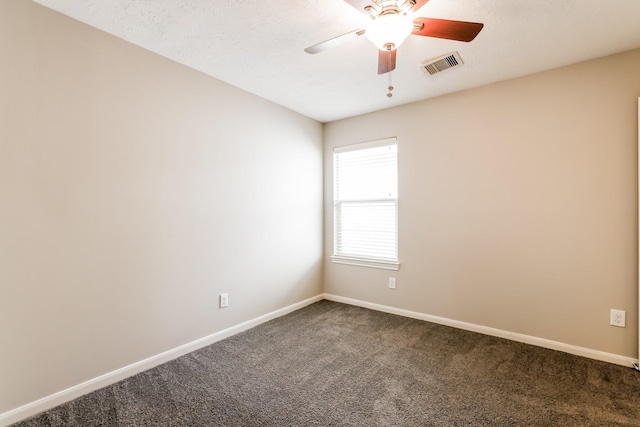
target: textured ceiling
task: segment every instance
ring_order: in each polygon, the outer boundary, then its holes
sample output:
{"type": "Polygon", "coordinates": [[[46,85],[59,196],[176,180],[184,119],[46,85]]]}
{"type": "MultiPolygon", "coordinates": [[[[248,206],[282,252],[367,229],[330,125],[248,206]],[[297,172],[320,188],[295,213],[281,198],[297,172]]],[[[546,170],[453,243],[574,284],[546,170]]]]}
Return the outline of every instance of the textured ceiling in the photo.
{"type": "Polygon", "coordinates": [[[430,0],[415,16],[482,22],[486,26],[474,41],[465,43],[411,35],[398,50],[397,68],[391,75],[395,89],[393,98],[387,98],[388,75],[377,75],[377,49],[364,37],[315,55],[304,53],[304,48],[367,25],[369,19],[342,0],[59,0],[34,0],[78,20],[322,122],[327,122],[436,96],[640,47],[640,0],[430,0]],[[465,65],[431,76],[425,74],[419,66],[421,61],[458,50],[465,65]]]}

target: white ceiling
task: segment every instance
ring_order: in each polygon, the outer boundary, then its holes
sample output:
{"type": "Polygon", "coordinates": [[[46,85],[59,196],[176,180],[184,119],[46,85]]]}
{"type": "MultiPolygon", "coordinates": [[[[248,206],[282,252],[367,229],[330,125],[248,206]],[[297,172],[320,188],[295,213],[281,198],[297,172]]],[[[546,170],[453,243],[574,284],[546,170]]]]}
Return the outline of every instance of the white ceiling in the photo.
{"type": "Polygon", "coordinates": [[[304,53],[304,48],[358,28],[365,28],[370,19],[342,0],[34,0],[41,4],[135,44],[322,122],[327,122],[432,97],[640,47],[640,0],[431,0],[414,16],[481,22],[486,26],[474,41],[465,43],[411,35],[398,50],[397,68],[392,74],[394,97],[387,98],[388,75],[377,75],[377,49],[364,37],[315,55],[304,53]],[[421,61],[458,50],[465,65],[433,76],[426,75],[418,65],[421,61]]]}

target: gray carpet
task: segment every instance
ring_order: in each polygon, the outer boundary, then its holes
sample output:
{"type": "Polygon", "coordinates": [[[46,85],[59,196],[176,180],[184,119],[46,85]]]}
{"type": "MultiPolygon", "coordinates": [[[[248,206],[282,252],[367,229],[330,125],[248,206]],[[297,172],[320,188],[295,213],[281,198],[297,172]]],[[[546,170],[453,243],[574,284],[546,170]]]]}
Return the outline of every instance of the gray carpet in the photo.
{"type": "Polygon", "coordinates": [[[328,301],[322,301],[50,410],[15,426],[402,426],[640,426],[640,374],[632,369],[483,335],[328,301]]]}

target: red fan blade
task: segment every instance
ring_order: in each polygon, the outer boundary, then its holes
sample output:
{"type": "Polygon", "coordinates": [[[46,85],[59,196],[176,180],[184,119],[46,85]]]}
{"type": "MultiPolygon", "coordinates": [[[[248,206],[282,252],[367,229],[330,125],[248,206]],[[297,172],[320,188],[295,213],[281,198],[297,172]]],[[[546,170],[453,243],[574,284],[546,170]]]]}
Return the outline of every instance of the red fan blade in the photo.
{"type": "Polygon", "coordinates": [[[308,47],[304,49],[306,53],[315,54],[327,50],[355,39],[365,34],[365,29],[359,29],[325,41],[312,46],[308,47]]]}
{"type": "MultiPolygon", "coordinates": [[[[380,8],[373,1],[367,0],[343,0],[349,4],[360,12],[365,13],[365,8],[369,6],[375,9],[380,8]]],[[[427,0],[415,0],[415,5],[411,9],[411,13],[415,13],[429,1],[427,0]]]]}
{"type": "Polygon", "coordinates": [[[414,21],[415,30],[411,34],[438,38],[468,42],[472,41],[482,29],[484,25],[480,23],[427,18],[416,18],[414,21]]]}
{"type": "Polygon", "coordinates": [[[429,0],[416,0],[415,3],[416,3],[414,7],[411,9],[411,13],[415,13],[426,4],[429,0]]]}
{"type": "Polygon", "coordinates": [[[396,67],[396,49],[390,51],[384,50],[379,50],[378,61],[378,74],[384,74],[394,70],[396,67]]]}

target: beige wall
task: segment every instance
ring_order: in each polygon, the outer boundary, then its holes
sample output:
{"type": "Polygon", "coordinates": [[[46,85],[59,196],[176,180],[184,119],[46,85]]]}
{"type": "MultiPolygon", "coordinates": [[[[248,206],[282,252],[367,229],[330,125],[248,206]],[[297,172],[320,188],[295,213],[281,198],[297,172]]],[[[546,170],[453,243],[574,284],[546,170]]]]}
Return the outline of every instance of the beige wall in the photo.
{"type": "Polygon", "coordinates": [[[0,275],[0,414],[84,381],[313,296],[322,293],[322,128],[321,124],[24,0],[0,1],[0,275]],[[230,308],[216,308],[220,292],[230,293],[230,308]]]}
{"type": "Polygon", "coordinates": [[[637,354],[637,145],[640,50],[621,54],[384,111],[331,123],[325,126],[325,292],[341,296],[635,358],[637,354]],[[332,252],[331,147],[397,135],[399,147],[399,256],[402,264],[398,272],[334,264],[327,258],[332,252]],[[627,328],[609,327],[609,309],[627,310],[627,328]],[[397,290],[387,288],[387,277],[397,276],[397,290]]]}
{"type": "MultiPolygon", "coordinates": [[[[24,0],[0,1],[0,237],[0,414],[87,380],[310,297],[322,292],[322,129],[323,125],[24,0]],[[230,292],[230,308],[217,309],[217,294],[230,292]]],[[[640,50],[325,125],[325,256],[331,252],[331,147],[396,135],[400,145],[400,272],[325,263],[325,292],[632,357],[637,357],[637,164],[637,98],[640,94],[640,50]],[[627,310],[627,328],[608,326],[609,308],[627,310]],[[395,292],[386,287],[389,275],[399,278],[395,292]]]]}

